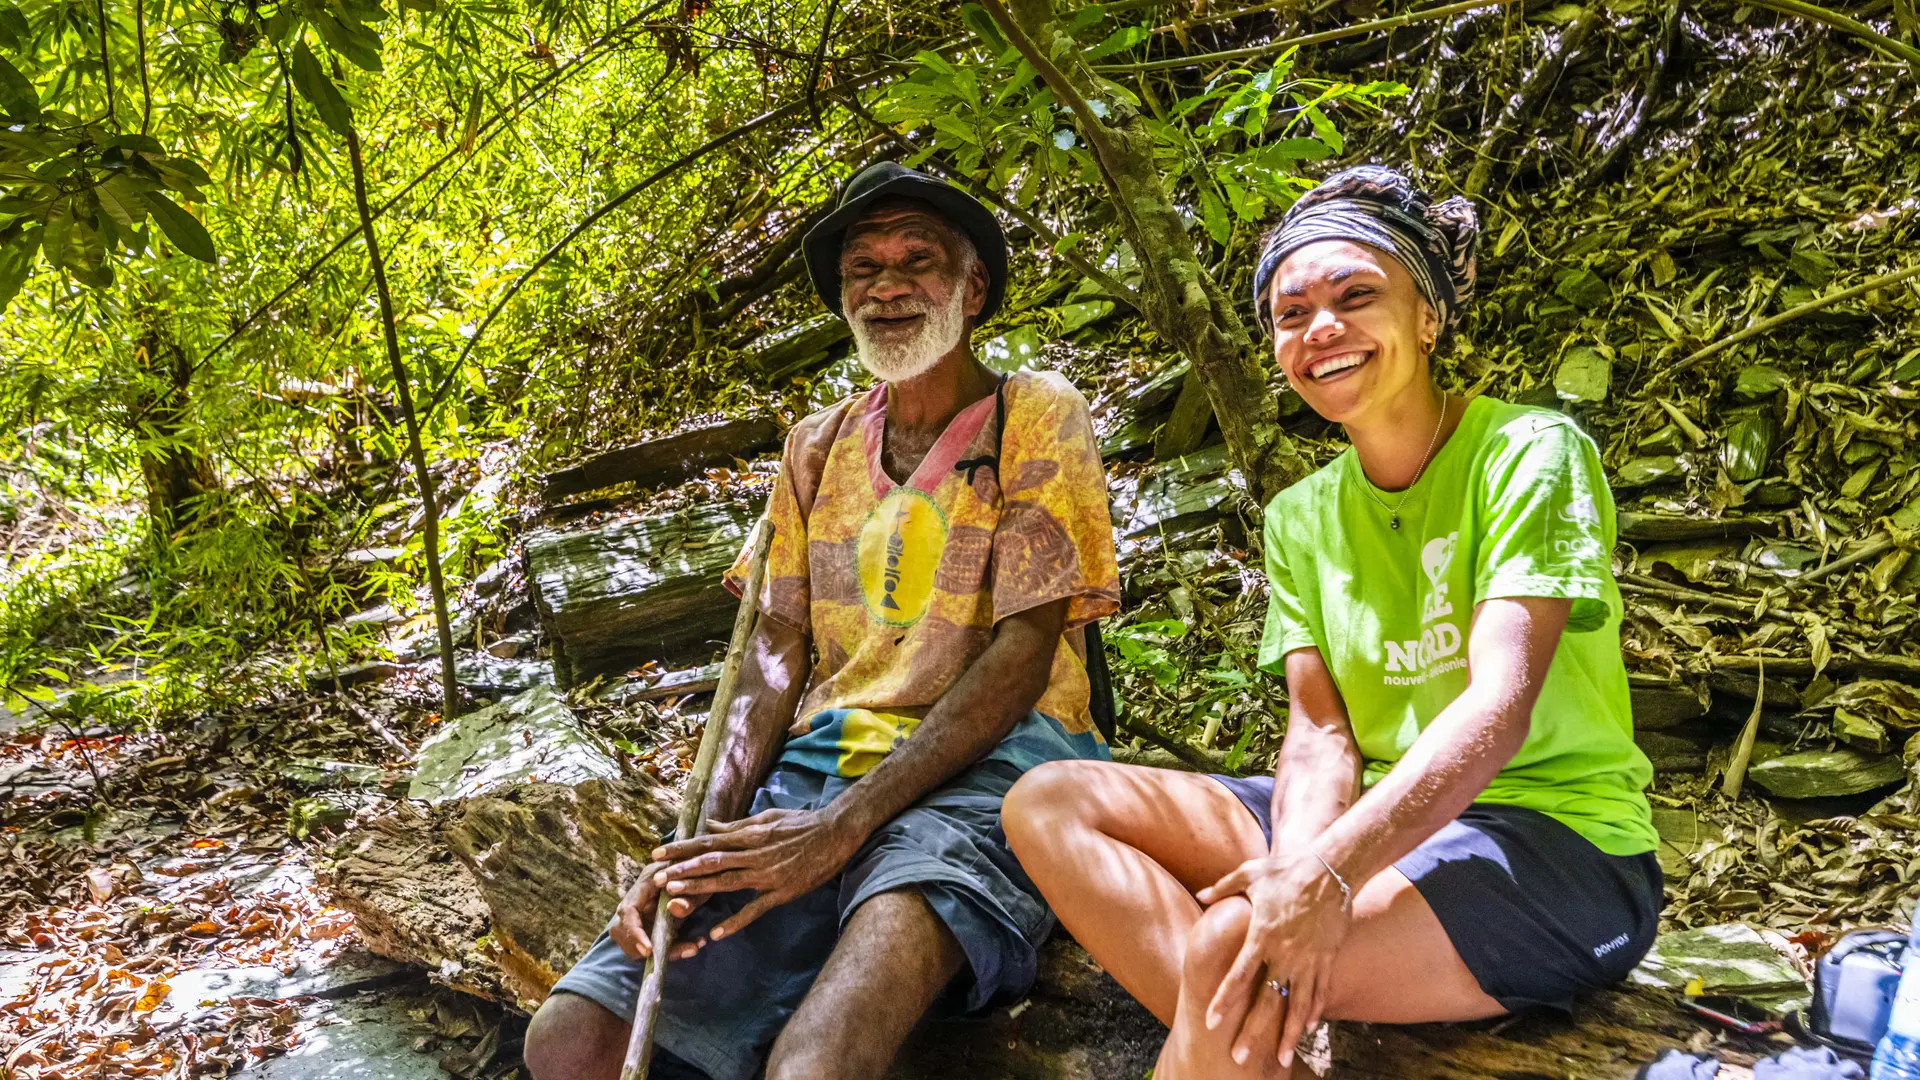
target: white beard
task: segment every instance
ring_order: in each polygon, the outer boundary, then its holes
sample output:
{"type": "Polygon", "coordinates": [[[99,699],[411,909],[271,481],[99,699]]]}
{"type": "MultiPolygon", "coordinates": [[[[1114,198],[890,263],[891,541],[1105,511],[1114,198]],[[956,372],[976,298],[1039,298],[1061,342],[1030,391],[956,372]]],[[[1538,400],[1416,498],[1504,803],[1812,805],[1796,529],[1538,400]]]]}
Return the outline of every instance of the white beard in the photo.
{"type": "Polygon", "coordinates": [[[875,377],[888,382],[905,381],[927,372],[960,342],[967,329],[964,308],[967,293],[964,277],[956,285],[945,308],[927,304],[892,308],[890,314],[918,313],[924,317],[917,334],[905,340],[878,340],[862,313],[853,313],[850,323],[859,361],[875,377]]]}

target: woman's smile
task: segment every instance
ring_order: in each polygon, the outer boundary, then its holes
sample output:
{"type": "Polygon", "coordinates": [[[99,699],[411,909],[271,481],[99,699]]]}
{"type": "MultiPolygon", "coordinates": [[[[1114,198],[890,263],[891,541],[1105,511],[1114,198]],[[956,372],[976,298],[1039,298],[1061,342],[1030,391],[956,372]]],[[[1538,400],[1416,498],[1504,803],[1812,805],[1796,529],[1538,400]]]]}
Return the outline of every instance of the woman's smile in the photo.
{"type": "Polygon", "coordinates": [[[1346,348],[1309,361],[1304,368],[1305,375],[1312,381],[1323,384],[1341,379],[1370,361],[1374,355],[1375,350],[1346,348]]]}

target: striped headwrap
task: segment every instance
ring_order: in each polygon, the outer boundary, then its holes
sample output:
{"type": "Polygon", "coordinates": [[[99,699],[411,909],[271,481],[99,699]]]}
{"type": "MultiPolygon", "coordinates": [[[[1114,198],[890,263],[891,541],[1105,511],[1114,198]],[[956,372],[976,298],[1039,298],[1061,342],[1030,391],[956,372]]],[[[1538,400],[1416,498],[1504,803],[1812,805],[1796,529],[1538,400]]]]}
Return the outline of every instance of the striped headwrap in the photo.
{"type": "Polygon", "coordinates": [[[1433,205],[1403,174],[1389,168],[1371,165],[1354,167],[1332,175],[1297,201],[1266,239],[1254,278],[1254,296],[1258,322],[1271,333],[1270,284],[1280,264],[1291,252],[1321,240],[1349,240],[1378,248],[1405,266],[1421,294],[1438,316],[1443,336],[1452,329],[1475,291],[1478,220],[1471,202],[1458,196],[1433,205]]]}

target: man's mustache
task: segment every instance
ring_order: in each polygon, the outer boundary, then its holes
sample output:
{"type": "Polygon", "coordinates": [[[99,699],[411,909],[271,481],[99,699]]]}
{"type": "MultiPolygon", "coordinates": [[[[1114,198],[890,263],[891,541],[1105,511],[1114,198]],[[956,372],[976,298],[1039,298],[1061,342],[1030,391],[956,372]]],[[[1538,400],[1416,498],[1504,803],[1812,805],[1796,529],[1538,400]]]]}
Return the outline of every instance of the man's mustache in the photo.
{"type": "Polygon", "coordinates": [[[870,301],[855,309],[854,316],[862,320],[869,320],[879,318],[900,318],[917,315],[928,315],[934,312],[934,305],[927,301],[917,300],[881,301],[870,301]]]}

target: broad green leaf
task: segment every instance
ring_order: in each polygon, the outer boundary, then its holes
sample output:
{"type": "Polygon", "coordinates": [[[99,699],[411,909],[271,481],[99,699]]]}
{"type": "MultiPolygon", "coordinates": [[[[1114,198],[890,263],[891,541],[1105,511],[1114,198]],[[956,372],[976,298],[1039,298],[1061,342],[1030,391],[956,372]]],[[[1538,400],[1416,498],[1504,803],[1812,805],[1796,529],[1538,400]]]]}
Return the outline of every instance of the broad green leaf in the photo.
{"type": "Polygon", "coordinates": [[[463,124],[459,146],[463,154],[472,155],[478,133],[484,96],[480,84],[476,83],[472,91],[470,102],[463,124]]]}
{"type": "Polygon", "coordinates": [[[69,239],[74,228],[74,214],[71,197],[64,197],[54,201],[49,207],[42,236],[42,247],[49,263],[58,266],[64,263],[69,239]]]}
{"type": "Polygon", "coordinates": [[[315,12],[309,22],[329,47],[363,70],[376,73],[382,70],[380,52],[381,40],[378,34],[363,26],[338,18],[332,14],[315,12]]]}
{"type": "Polygon", "coordinates": [[[1742,369],[1738,374],[1734,391],[1737,396],[1746,400],[1754,400],[1771,395],[1791,385],[1794,380],[1792,376],[1776,367],[1757,364],[1742,369]]]}
{"type": "Polygon", "coordinates": [[[71,236],[66,246],[64,263],[77,279],[90,287],[105,288],[111,285],[113,280],[112,268],[106,263],[106,239],[93,220],[76,217],[71,236]]]}
{"type": "Polygon", "coordinates": [[[18,123],[27,123],[37,121],[41,113],[39,97],[31,81],[6,59],[0,57],[0,111],[9,119],[18,123]]]}
{"type": "Polygon", "coordinates": [[[1770,411],[1762,411],[1737,420],[1727,431],[1726,442],[1722,449],[1722,460],[1729,478],[1739,484],[1758,479],[1765,474],[1779,435],[1779,424],[1770,411]]]}
{"type": "Polygon", "coordinates": [[[115,175],[94,189],[103,212],[113,220],[116,225],[130,235],[138,220],[145,220],[147,209],[138,192],[124,175],[115,175]]]}
{"type": "Polygon", "coordinates": [[[957,117],[950,114],[944,114],[933,119],[933,128],[965,144],[979,146],[978,137],[972,127],[957,117]]]}
{"type": "Polygon", "coordinates": [[[210,177],[198,162],[188,158],[175,157],[165,159],[158,163],[166,168],[185,177],[196,185],[210,183],[210,177]]]}
{"type": "Polygon", "coordinates": [[[1591,346],[1579,345],[1571,348],[1562,359],[1554,375],[1553,384],[1557,394],[1563,400],[1584,403],[1597,403],[1605,400],[1610,388],[1612,376],[1612,359],[1605,353],[1591,346]]]}
{"type": "Polygon", "coordinates": [[[166,236],[182,253],[206,263],[215,262],[215,249],[209,233],[197,219],[160,192],[145,192],[144,197],[154,220],[166,236]]]}
{"type": "Polygon", "coordinates": [[[322,123],[336,134],[345,137],[352,132],[352,111],[338,88],[322,69],[318,60],[303,40],[296,43],[292,55],[290,76],[295,86],[311,105],[322,123]]]}
{"type": "Polygon", "coordinates": [[[31,39],[31,29],[25,17],[15,4],[0,2],[0,45],[12,50],[19,51],[25,49],[31,39]]]}
{"type": "Polygon", "coordinates": [[[979,38],[985,47],[996,54],[1004,51],[1009,44],[999,30],[992,17],[981,5],[974,3],[965,3],[961,11],[963,23],[979,38]]]}
{"type": "Polygon", "coordinates": [[[40,248],[41,229],[23,229],[0,246],[0,312],[3,312],[31,274],[40,248]]]}
{"type": "Polygon", "coordinates": [[[1231,237],[1231,220],[1226,206],[1211,185],[1203,185],[1199,189],[1203,223],[1209,236],[1216,244],[1226,245],[1231,237]]]}
{"type": "Polygon", "coordinates": [[[1150,29],[1144,26],[1130,26],[1119,29],[1084,54],[1083,60],[1090,63],[1115,53],[1132,49],[1152,36],[1150,29]]]}

